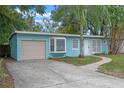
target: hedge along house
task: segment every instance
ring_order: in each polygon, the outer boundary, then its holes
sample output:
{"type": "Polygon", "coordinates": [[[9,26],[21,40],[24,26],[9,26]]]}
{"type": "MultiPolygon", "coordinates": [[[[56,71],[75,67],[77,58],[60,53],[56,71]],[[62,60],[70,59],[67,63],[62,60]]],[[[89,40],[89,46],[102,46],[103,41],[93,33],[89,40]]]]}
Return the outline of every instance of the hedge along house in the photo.
{"type": "MultiPolygon", "coordinates": [[[[18,61],[24,60],[37,59],[44,59],[53,58],[69,56],[72,57],[78,57],[80,53],[80,35],[68,34],[61,34],[53,33],[35,32],[17,31],[16,31],[11,35],[10,40],[10,45],[11,53],[11,57],[17,60],[18,61]]],[[[84,35],[84,54],[85,56],[90,55],[97,53],[106,53],[108,52],[107,47],[106,40],[105,42],[104,36],[98,36],[84,35]]]]}

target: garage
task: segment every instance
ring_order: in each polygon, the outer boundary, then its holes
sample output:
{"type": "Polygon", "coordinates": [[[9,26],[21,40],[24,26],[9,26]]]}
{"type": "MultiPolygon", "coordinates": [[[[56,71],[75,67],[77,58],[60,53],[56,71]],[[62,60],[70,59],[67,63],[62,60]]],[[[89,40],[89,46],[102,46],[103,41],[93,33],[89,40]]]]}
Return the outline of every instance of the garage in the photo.
{"type": "Polygon", "coordinates": [[[21,60],[25,60],[34,59],[45,59],[45,41],[22,41],[21,47],[22,45],[22,51],[21,49],[22,52],[22,56],[21,60]]]}

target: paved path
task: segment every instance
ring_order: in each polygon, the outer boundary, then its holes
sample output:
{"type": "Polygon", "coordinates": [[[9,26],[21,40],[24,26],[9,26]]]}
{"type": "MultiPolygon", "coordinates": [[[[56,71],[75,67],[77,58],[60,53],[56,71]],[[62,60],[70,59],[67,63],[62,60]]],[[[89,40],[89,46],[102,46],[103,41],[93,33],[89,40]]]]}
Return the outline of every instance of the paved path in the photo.
{"type": "Polygon", "coordinates": [[[112,76],[106,75],[95,71],[98,65],[110,61],[110,59],[103,57],[104,61],[97,63],[96,63],[90,65],[82,66],[80,67],[69,64],[62,62],[58,62],[47,60],[34,60],[22,62],[11,62],[7,63],[7,67],[12,75],[14,79],[15,87],[22,88],[42,88],[46,87],[59,88],[81,88],[79,87],[85,88],[89,88],[87,87],[94,88],[106,88],[115,87],[115,88],[119,87],[123,87],[124,89],[124,79],[117,78],[112,76]]]}
{"type": "Polygon", "coordinates": [[[102,60],[98,62],[90,64],[83,66],[79,66],[83,69],[86,69],[94,71],[96,71],[99,66],[101,65],[112,61],[112,59],[110,58],[98,56],[96,57],[100,57],[102,60]]]}

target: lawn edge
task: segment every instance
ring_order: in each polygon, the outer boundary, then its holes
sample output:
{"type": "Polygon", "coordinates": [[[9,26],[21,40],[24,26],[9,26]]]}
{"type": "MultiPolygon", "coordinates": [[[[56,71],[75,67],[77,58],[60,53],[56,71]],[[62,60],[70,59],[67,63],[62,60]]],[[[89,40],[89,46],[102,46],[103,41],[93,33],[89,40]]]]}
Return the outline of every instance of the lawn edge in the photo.
{"type": "Polygon", "coordinates": [[[60,62],[70,64],[76,66],[84,66],[88,65],[99,62],[103,60],[104,59],[98,56],[92,56],[90,57],[95,57],[100,59],[98,61],[86,64],[78,64],[78,65],[67,62],[63,61],[60,61],[55,58],[56,59],[53,58],[49,59],[49,60],[57,62],[60,62]]]}

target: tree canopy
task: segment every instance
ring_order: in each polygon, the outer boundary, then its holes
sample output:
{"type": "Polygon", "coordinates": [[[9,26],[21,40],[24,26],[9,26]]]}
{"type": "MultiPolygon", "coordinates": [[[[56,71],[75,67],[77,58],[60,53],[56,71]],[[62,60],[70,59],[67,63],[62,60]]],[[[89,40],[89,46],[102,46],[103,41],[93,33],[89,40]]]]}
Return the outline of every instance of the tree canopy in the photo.
{"type": "MultiPolygon", "coordinates": [[[[101,5],[93,5],[89,6],[87,5],[83,6],[76,5],[78,6],[58,6],[58,7],[53,13],[53,20],[57,21],[61,21],[62,23],[62,25],[60,27],[60,32],[63,33],[69,33],[73,34],[77,33],[82,32],[82,34],[86,33],[88,30],[89,28],[90,30],[90,34],[95,35],[104,35],[107,40],[109,49],[112,54],[116,54],[120,47],[124,38],[124,6],[114,5],[107,5],[109,6],[101,5]]],[[[84,37],[82,36],[81,36],[82,38],[84,37]]],[[[81,40],[80,44],[82,42],[81,40]]],[[[82,49],[81,47],[80,50],[82,49]]]]}
{"type": "Polygon", "coordinates": [[[9,6],[11,5],[6,6],[2,5],[1,7],[0,5],[0,44],[2,44],[8,42],[8,39],[11,33],[16,30],[27,30],[32,31],[34,27],[36,30],[36,28],[33,24],[34,20],[33,22],[33,19],[37,13],[42,15],[45,11],[44,9],[46,8],[43,6],[35,6],[21,5],[9,6]]]}

